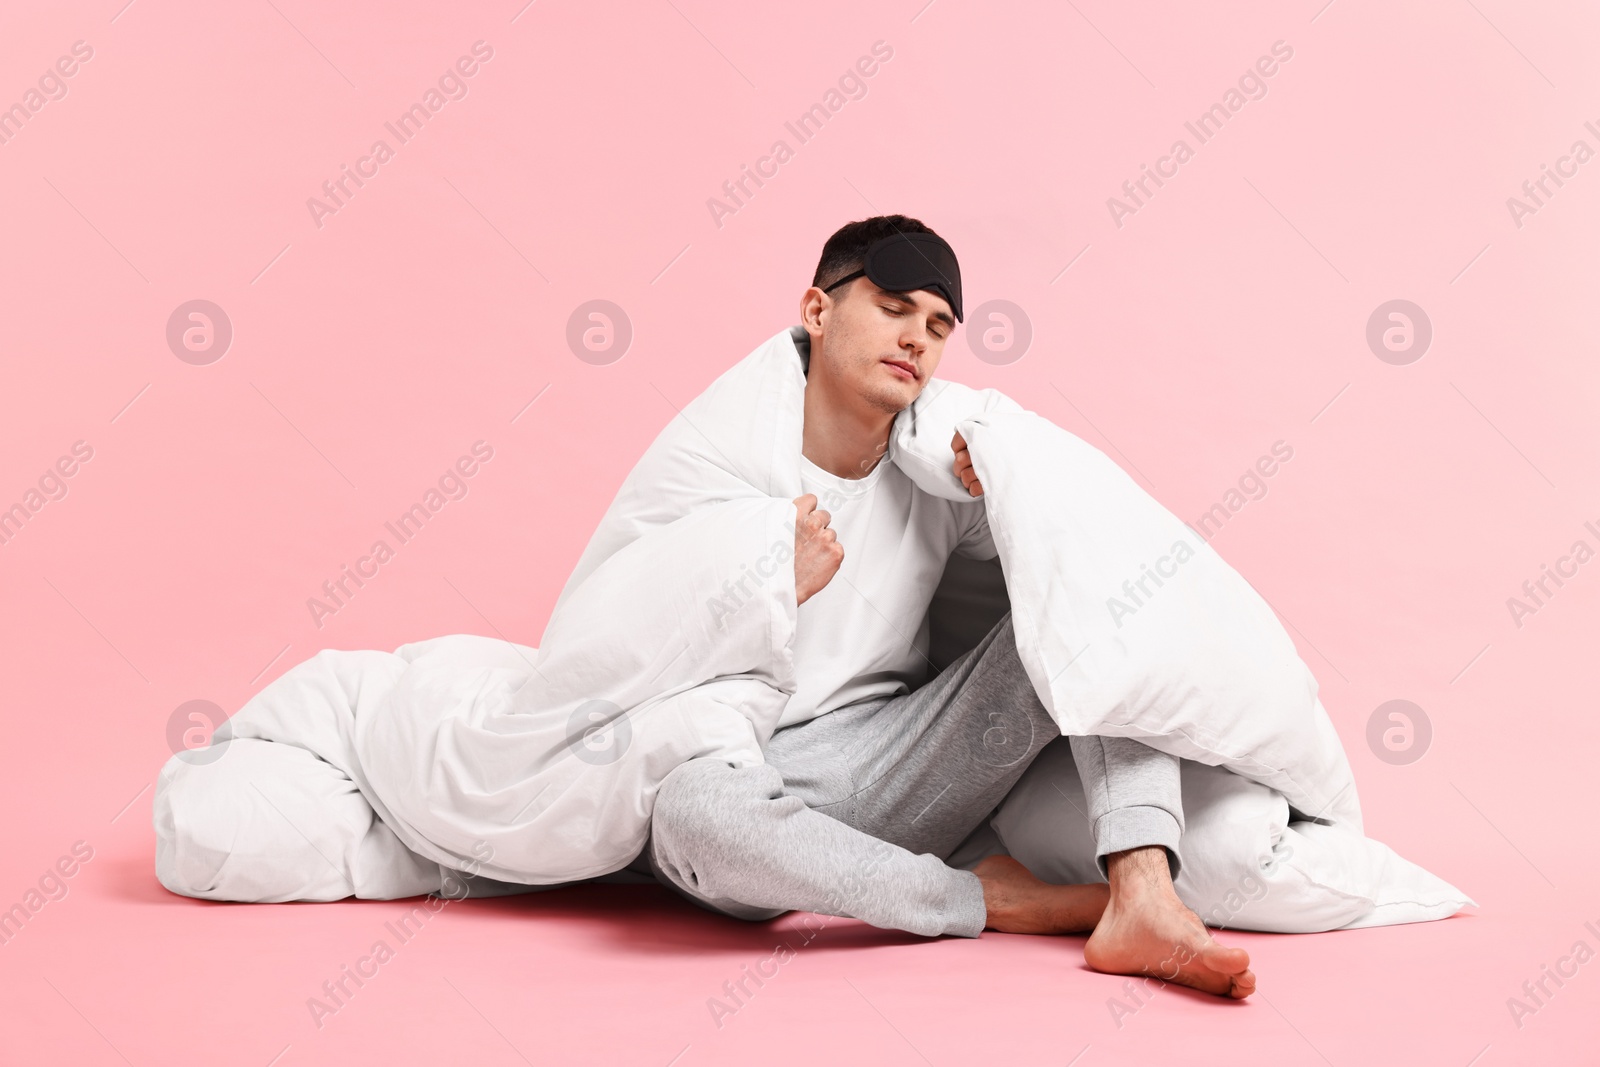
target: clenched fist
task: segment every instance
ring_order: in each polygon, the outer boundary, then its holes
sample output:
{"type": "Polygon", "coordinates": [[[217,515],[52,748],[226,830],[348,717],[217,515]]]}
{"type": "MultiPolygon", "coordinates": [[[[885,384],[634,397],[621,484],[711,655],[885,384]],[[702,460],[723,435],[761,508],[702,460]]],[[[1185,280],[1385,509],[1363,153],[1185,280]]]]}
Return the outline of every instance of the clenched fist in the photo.
{"type": "Polygon", "coordinates": [[[825,587],[838,570],[844,557],[844,547],[838,543],[836,533],[828,526],[832,516],[826,511],[817,509],[817,496],[809,493],[796,498],[797,513],[794,563],[797,606],[825,587]]]}

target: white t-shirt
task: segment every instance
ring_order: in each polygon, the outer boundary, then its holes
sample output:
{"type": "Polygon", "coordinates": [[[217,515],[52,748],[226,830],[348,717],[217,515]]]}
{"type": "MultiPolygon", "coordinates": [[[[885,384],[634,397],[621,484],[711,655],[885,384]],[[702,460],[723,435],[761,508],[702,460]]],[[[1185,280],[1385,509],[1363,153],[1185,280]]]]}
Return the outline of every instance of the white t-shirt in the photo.
{"type": "Polygon", "coordinates": [[[883,457],[865,478],[845,480],[822,469],[801,455],[802,490],[815,494],[845,552],[841,567],[826,586],[798,607],[794,646],[797,687],[778,724],[781,728],[867,699],[910,692],[931,678],[925,615],[952,551],[973,559],[993,559],[997,554],[981,497],[966,501],[951,501],[922,491],[895,465],[883,457]]]}

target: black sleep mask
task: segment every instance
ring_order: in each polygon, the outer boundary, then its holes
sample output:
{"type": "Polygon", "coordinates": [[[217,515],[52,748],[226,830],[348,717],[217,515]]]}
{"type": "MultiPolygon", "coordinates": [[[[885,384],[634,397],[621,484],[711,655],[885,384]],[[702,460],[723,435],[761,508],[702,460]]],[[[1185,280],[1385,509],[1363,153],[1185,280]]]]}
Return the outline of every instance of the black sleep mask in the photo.
{"type": "Polygon", "coordinates": [[[942,296],[949,304],[957,320],[963,321],[960,272],[955,253],[943,239],[933,233],[918,232],[914,233],[896,233],[873,242],[863,256],[864,268],[844,277],[827,287],[826,292],[864,275],[883,290],[893,292],[930,291],[942,296]]]}

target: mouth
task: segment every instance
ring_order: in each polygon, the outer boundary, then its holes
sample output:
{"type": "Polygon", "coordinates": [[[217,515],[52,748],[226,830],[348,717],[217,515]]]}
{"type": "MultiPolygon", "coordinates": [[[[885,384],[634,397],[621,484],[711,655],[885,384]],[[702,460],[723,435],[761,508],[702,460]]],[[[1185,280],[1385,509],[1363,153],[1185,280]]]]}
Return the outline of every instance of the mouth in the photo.
{"type": "Polygon", "coordinates": [[[885,365],[889,366],[896,374],[907,380],[917,380],[919,375],[914,365],[904,361],[896,360],[884,360],[885,365]]]}

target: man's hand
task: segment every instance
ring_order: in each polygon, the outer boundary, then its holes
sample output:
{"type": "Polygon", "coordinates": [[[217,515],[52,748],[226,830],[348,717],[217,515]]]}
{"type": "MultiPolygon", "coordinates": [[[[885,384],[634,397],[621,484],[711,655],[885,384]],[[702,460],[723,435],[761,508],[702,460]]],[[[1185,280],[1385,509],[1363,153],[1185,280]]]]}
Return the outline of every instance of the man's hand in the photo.
{"type": "Polygon", "coordinates": [[[797,606],[825,587],[838,570],[844,557],[844,547],[838,543],[836,533],[828,526],[832,516],[826,511],[816,509],[817,496],[808,493],[796,498],[797,514],[794,563],[797,606]]]}
{"type": "Polygon", "coordinates": [[[973,497],[981,496],[984,490],[975,473],[967,444],[958,432],[953,436],[952,445],[955,456],[953,470],[973,497]]]}

